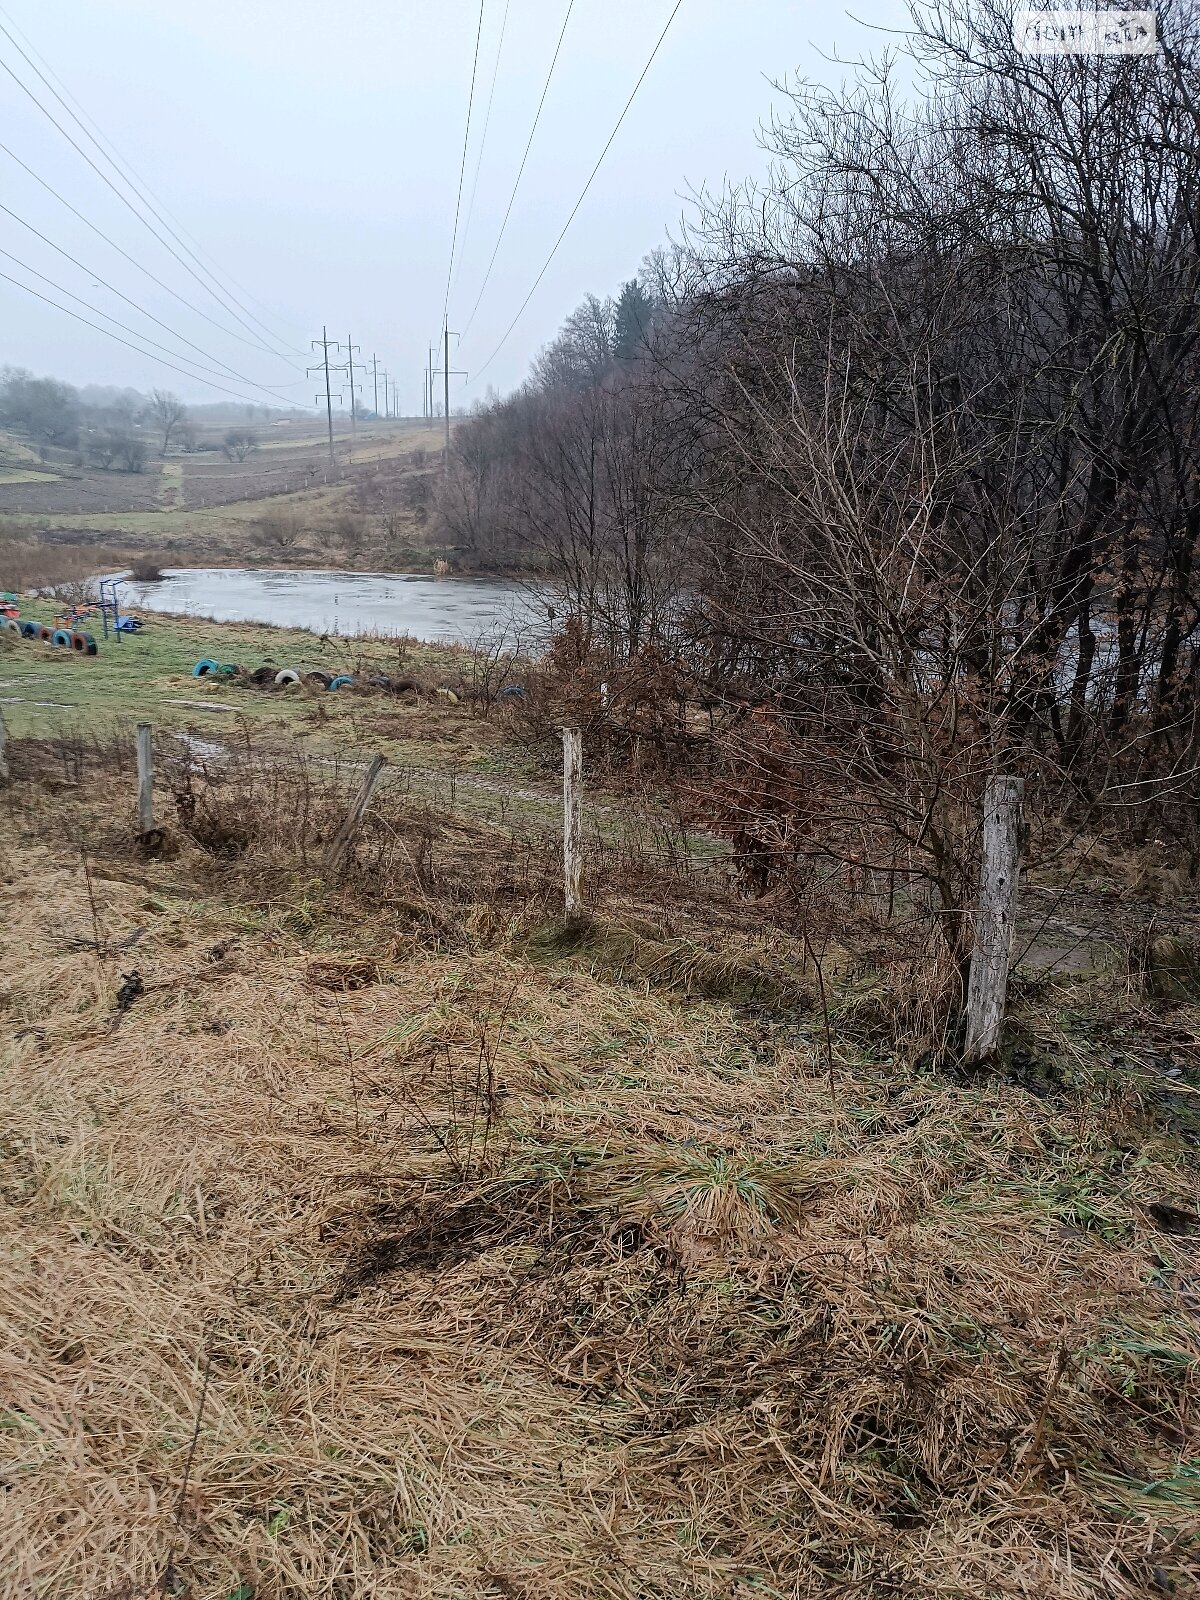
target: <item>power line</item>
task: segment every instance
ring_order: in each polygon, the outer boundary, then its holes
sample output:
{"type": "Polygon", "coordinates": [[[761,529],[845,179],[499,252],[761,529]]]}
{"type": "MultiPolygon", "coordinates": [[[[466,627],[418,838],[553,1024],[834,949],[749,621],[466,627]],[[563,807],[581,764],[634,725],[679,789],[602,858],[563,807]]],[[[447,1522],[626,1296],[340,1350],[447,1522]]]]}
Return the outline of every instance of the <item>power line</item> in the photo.
{"type": "MultiPolygon", "coordinates": [[[[200,373],[221,377],[230,376],[228,372],[204,366],[142,334],[139,330],[124,323],[79,296],[7,250],[0,249],[0,254],[39,281],[98,316],[129,333],[150,347],[183,361],[200,373]]],[[[286,397],[262,385],[250,384],[277,400],[289,405],[293,403],[286,397]]]]}
{"type": "MultiPolygon", "coordinates": [[[[0,67],[56,128],[72,147],[121,202],[189,274],[209,294],[249,332],[254,334],[250,324],[204,280],[169,241],[163,237],[148,219],[110,179],[6,61],[0,58],[0,67]]],[[[290,360],[256,336],[252,342],[289,365],[294,365],[290,360]]]]}
{"type": "Polygon", "coordinates": [[[603,149],[550,252],[528,293],[499,343],[475,374],[476,382],[499,353],[518,323],[555,256],[586,196],[610,148],[684,1],[677,0],[659,37],[603,149]]]}
{"type": "MultiPolygon", "coordinates": [[[[138,198],[197,264],[203,267],[200,257],[188,245],[167,219],[171,214],[127,160],[121,154],[57,76],[49,65],[1,5],[0,14],[8,23],[0,22],[0,29],[62,107],[138,198]],[[39,70],[38,61],[46,72],[39,70]]],[[[231,298],[272,338],[281,338],[231,294],[231,298]]],[[[209,257],[212,267],[203,269],[220,285],[215,262],[209,257]]],[[[221,272],[228,282],[240,287],[227,273],[221,272]]],[[[202,254],[198,241],[193,241],[202,254]]],[[[250,299],[249,291],[242,289],[250,299]]]]}
{"type": "MultiPolygon", "coordinates": [[[[0,203],[0,211],[14,220],[46,245],[93,279],[99,285],[115,295],[142,315],[163,329],[179,342],[186,345],[217,365],[225,374],[277,398],[287,398],[278,395],[277,390],[250,379],[183,335],[125,294],[69,252],[42,233],[8,207],[0,203]]],[[[78,298],[59,285],[51,285],[72,298],[78,298]]],[[[38,277],[44,276],[20,261],[17,262],[38,277]]],[[[154,343],[136,330],[130,329],[137,337],[145,339],[147,343],[154,343]]],[[[104,312],[96,312],[100,315],[107,316],[104,312]]],[[[180,359],[191,360],[181,355],[180,359]]],[[[10,256],[14,261],[19,258],[10,256]]]]}
{"type": "MultiPolygon", "coordinates": [[[[472,218],[484,152],[486,147],[491,115],[511,0],[506,0],[489,93],[485,119],[473,179],[467,214],[463,229],[463,247],[464,253],[472,218]]],[[[462,269],[463,256],[460,256],[458,270],[455,275],[456,285],[462,269]]]]}
{"type": "Polygon", "coordinates": [[[44,178],[43,178],[9,147],[0,140],[0,149],[64,207],[119,255],[145,275],[150,281],[190,311],[226,335],[254,349],[262,349],[261,343],[251,341],[218,321],[162,280],[140,261],[123,248],[81,212],[44,178]]]}
{"type": "MultiPolygon", "coordinates": [[[[50,299],[36,290],[5,273],[0,272],[0,280],[5,281],[111,339],[162,365],[193,379],[197,376],[174,363],[158,357],[114,333],[50,299]]],[[[262,401],[252,400],[250,397],[203,379],[208,386],[250,405],[261,405],[262,401]]]]}
{"type": "Polygon", "coordinates": [[[470,130],[483,19],[485,0],[480,0],[479,12],[463,145],[450,258],[448,266],[443,318],[443,325],[447,323],[451,279],[453,272],[458,235],[458,228],[470,130]]]}
{"type": "Polygon", "coordinates": [[[546,77],[537,109],[496,242],[477,298],[463,331],[464,338],[469,331],[485,291],[501,245],[513,207],[557,62],[566,30],[573,8],[574,0],[568,0],[567,9],[552,59],[546,77]]]}

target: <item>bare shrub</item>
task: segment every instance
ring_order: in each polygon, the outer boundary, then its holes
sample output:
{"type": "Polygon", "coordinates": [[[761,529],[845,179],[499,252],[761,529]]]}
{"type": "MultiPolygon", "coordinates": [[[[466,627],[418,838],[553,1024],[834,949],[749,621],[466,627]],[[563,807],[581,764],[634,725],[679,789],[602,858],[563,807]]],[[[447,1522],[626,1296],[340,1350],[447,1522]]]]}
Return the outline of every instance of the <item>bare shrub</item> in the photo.
{"type": "Polygon", "coordinates": [[[301,520],[293,511],[273,511],[255,520],[254,527],[262,543],[269,549],[285,553],[295,550],[303,541],[304,529],[301,520]]]}
{"type": "Polygon", "coordinates": [[[143,556],[130,563],[129,572],[130,577],[138,582],[155,583],[163,581],[165,574],[155,559],[143,556]]]}

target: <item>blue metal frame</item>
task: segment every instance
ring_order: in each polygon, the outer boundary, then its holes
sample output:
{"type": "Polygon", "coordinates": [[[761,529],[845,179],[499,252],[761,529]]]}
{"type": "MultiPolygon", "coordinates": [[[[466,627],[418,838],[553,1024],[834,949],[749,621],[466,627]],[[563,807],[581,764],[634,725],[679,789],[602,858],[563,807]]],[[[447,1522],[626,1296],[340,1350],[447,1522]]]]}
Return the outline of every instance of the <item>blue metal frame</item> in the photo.
{"type": "Polygon", "coordinates": [[[107,604],[111,604],[113,617],[113,630],[119,644],[122,640],[122,632],[120,625],[119,603],[117,599],[117,590],[122,584],[124,580],[116,578],[100,579],[99,589],[104,633],[105,639],[109,636],[107,604]],[[111,592],[106,596],[106,585],[111,592]]]}

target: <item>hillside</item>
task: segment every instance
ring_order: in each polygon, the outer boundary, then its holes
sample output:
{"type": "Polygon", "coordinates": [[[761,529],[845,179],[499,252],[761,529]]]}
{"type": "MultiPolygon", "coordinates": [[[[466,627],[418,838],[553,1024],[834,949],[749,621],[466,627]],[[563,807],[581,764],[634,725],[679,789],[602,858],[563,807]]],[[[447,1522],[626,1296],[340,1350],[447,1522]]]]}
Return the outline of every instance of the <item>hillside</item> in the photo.
{"type": "MultiPolygon", "coordinates": [[[[2,991],[0,1214],[2,1567],[15,1593],[246,1600],[252,1595],[596,1596],[1144,1597],[1196,1592],[1200,1436],[1196,1433],[1199,1007],[1151,995],[1114,967],[1019,974],[1006,1058],[985,1074],[938,1066],[905,1044],[903,973],[879,951],[829,946],[819,967],[780,905],[734,895],[724,863],[639,826],[653,795],[597,794],[591,809],[585,926],[562,926],[553,745],[533,738],[520,706],[488,716],[442,697],[269,697],[271,712],[172,736],[165,706],[189,681],[161,655],[138,700],[159,722],[156,808],[164,835],[148,854],[134,841],[131,739],[67,712],[15,730],[0,820],[6,954],[2,991]],[[393,759],[349,864],[332,873],[323,855],[368,753],[387,740],[393,759]]],[[[430,651],[420,665],[429,680],[452,671],[430,651]]],[[[196,698],[242,692],[201,683],[196,698]]]]}

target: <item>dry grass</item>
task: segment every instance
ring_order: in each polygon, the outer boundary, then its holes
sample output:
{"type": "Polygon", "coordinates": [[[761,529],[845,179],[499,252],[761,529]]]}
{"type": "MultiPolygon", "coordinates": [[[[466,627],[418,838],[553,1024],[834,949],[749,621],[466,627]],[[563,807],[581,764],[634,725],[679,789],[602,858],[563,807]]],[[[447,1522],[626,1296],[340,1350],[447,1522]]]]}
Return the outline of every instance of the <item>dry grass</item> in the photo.
{"type": "MultiPolygon", "coordinates": [[[[837,1033],[832,1073],[812,1008],[735,1010],[722,1000],[694,1003],[679,940],[625,953],[627,983],[577,948],[556,955],[535,938],[555,873],[534,845],[520,871],[500,835],[389,795],[345,879],[325,885],[313,863],[340,790],[307,777],[307,813],[297,825],[298,780],[233,772],[195,794],[217,820],[254,806],[235,852],[176,827],[168,859],[140,862],[128,841],[127,797],[104,798],[48,751],[14,746],[19,779],[0,814],[5,959],[0,1279],[0,1570],[12,1595],[447,1597],[845,1596],[1086,1600],[1196,1592],[1197,1311],[1194,1148],[1138,1075],[1106,1076],[1092,1058],[1085,1088],[1043,1100],[1001,1079],[964,1083],[886,1059],[837,1033]],[[146,992],[117,1012],[120,977],[137,968],[146,992]]],[[[1030,1006],[1027,1032],[1088,1062],[1084,991],[1065,987],[1030,1006]]],[[[1180,1007],[1157,1020],[1194,1043],[1197,1014],[1180,1007]]],[[[746,951],[713,932],[707,958],[737,966],[746,951]]]]}
{"type": "Polygon", "coordinates": [[[11,533],[11,529],[0,529],[0,589],[27,594],[36,590],[50,590],[67,585],[83,585],[94,579],[98,573],[120,570],[127,564],[130,554],[127,549],[107,544],[79,542],[51,542],[42,537],[11,533]]]}

